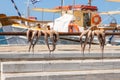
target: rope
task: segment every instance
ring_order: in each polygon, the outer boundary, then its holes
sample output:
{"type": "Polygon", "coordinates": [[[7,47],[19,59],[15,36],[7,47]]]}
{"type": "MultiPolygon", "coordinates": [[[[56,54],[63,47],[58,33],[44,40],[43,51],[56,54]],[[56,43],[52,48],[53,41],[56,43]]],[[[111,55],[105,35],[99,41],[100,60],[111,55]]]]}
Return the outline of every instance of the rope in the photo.
{"type": "Polygon", "coordinates": [[[21,17],[21,14],[18,9],[14,1],[15,0],[11,0],[12,4],[13,2],[14,7],[16,10],[19,16],[21,17]]]}

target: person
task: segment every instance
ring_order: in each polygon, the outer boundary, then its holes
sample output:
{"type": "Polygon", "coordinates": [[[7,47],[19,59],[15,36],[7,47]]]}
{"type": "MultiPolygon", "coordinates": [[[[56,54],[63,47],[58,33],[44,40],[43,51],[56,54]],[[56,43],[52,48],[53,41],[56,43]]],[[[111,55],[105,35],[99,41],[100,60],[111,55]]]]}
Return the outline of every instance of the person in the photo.
{"type": "Polygon", "coordinates": [[[75,32],[79,32],[79,28],[78,28],[77,24],[73,23],[76,21],[71,21],[68,26],[68,32],[73,33],[75,29],[75,32]]]}

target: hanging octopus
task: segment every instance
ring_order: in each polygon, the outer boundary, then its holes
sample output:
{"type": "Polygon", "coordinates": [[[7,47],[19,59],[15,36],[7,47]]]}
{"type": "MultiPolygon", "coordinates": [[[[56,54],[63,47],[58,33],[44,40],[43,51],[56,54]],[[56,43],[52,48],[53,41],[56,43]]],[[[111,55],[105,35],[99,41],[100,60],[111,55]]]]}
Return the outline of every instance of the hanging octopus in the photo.
{"type": "Polygon", "coordinates": [[[28,51],[30,52],[32,46],[32,50],[34,53],[34,47],[36,43],[37,42],[33,40],[35,40],[39,37],[37,36],[38,34],[38,30],[33,30],[35,31],[31,30],[28,30],[27,33],[28,42],[30,42],[29,49],[28,51]]]}
{"type": "Polygon", "coordinates": [[[42,30],[37,31],[39,30],[28,30],[27,33],[27,38],[29,43],[30,41],[29,50],[30,52],[32,46],[32,50],[34,53],[34,47],[42,35],[44,35],[44,39],[49,51],[50,52],[54,51],[56,48],[56,42],[57,42],[59,38],[59,34],[55,31],[50,30],[46,31],[42,30]],[[52,49],[50,49],[50,45],[48,41],[48,39],[49,35],[52,42],[52,49]]]}
{"type": "Polygon", "coordinates": [[[80,37],[80,41],[83,55],[84,57],[84,53],[86,45],[89,39],[89,52],[90,54],[91,44],[93,40],[95,35],[97,36],[99,43],[102,53],[102,58],[103,56],[104,49],[105,41],[105,33],[102,31],[95,29],[96,26],[93,26],[83,32],[81,33],[80,37]],[[83,42],[82,37],[85,36],[85,40],[83,44],[83,42]]]}
{"type": "Polygon", "coordinates": [[[50,52],[54,51],[56,48],[56,42],[58,41],[59,37],[59,36],[58,32],[51,30],[50,29],[50,33],[49,33],[51,41],[52,41],[52,49],[50,49],[50,52]]]}
{"type": "Polygon", "coordinates": [[[34,48],[36,44],[42,35],[42,31],[40,30],[38,31],[34,31],[33,34],[33,38],[32,39],[33,43],[29,46],[29,50],[30,49],[32,45],[32,50],[34,53],[34,48]]]}
{"type": "Polygon", "coordinates": [[[50,53],[54,51],[56,48],[56,42],[58,41],[59,37],[59,36],[58,32],[52,30],[48,30],[44,32],[43,30],[43,32],[45,36],[44,35],[45,41],[45,42],[47,45],[48,49],[50,53]],[[51,42],[52,40],[52,49],[50,48],[50,44],[48,42],[48,37],[49,35],[51,42]]]}

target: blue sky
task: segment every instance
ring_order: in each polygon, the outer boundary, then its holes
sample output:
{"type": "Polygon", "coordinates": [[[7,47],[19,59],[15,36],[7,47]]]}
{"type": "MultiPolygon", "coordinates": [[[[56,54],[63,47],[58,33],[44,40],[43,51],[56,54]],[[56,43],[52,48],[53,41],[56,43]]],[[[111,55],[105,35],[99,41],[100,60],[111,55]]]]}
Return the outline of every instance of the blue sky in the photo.
{"type": "MultiPolygon", "coordinates": [[[[97,11],[102,12],[107,11],[120,10],[120,3],[112,2],[108,2],[104,0],[92,0],[92,5],[97,6],[99,10],[97,11]]],[[[0,5],[0,13],[3,13],[9,16],[13,16],[14,15],[18,16],[18,15],[11,1],[12,0],[1,0],[0,5]]],[[[41,0],[41,1],[35,4],[35,6],[45,8],[52,8],[56,6],[61,5],[61,0],[41,0]]],[[[22,14],[26,15],[26,12],[27,8],[26,4],[28,0],[14,0],[18,8],[21,13],[22,14]]],[[[48,13],[45,14],[44,12],[44,16],[43,19],[46,20],[52,20],[53,18],[53,14],[55,17],[56,18],[58,14],[48,13]]],[[[30,15],[32,16],[36,16],[39,18],[37,19],[42,19],[42,14],[39,12],[35,12],[31,10],[31,11],[30,15]]],[[[87,4],[88,2],[88,0],[76,0],[76,2],[74,3],[79,4],[87,4]]],[[[72,1],[74,0],[63,0],[65,1],[64,4],[64,5],[71,4],[72,4],[72,1]]],[[[120,25],[120,15],[113,15],[117,20],[117,21],[120,25]]],[[[108,18],[108,21],[105,21],[105,23],[108,23],[111,19],[108,18]]],[[[31,3],[30,6],[31,9],[34,7],[31,3]]],[[[103,19],[108,17],[106,16],[102,16],[103,19]]]]}

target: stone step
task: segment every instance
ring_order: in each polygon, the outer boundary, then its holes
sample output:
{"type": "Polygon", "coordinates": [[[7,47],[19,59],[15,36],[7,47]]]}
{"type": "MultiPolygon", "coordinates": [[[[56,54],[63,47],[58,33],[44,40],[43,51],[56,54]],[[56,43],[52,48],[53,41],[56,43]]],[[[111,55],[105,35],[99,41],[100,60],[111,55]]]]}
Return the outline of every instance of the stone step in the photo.
{"type": "MultiPolygon", "coordinates": [[[[102,54],[100,52],[96,53],[85,53],[85,55],[83,58],[83,54],[79,51],[65,51],[61,52],[62,51],[58,52],[54,52],[50,54],[49,52],[39,52],[41,53],[37,52],[34,53],[30,52],[18,52],[20,53],[12,52],[6,52],[0,53],[0,60],[4,61],[15,60],[52,60],[50,59],[54,60],[58,60],[62,59],[66,60],[71,59],[83,59],[81,60],[86,59],[102,59],[102,54]]],[[[111,53],[104,53],[104,57],[103,58],[107,59],[111,58],[109,59],[113,58],[115,59],[116,58],[120,58],[120,54],[118,53],[113,53],[115,52],[111,53]]]]}
{"type": "Polygon", "coordinates": [[[120,69],[120,59],[105,59],[101,60],[58,60],[42,61],[15,61],[5,62],[1,62],[1,69],[2,71],[0,72],[5,73],[19,73],[34,72],[48,72],[63,71],[75,71],[90,70],[100,70],[115,69],[120,69]]]}
{"type": "Polygon", "coordinates": [[[58,72],[37,72],[33,73],[35,72],[29,73],[14,73],[8,74],[10,73],[2,75],[1,80],[120,80],[120,69],[113,69],[111,70],[90,70],[86,71],[88,70],[84,71],[72,71],[62,72],[64,71],[58,72]]]}

